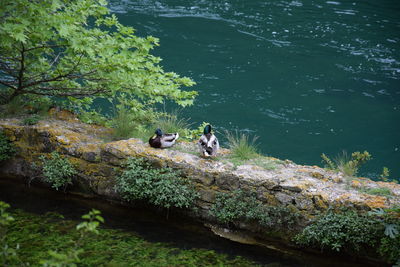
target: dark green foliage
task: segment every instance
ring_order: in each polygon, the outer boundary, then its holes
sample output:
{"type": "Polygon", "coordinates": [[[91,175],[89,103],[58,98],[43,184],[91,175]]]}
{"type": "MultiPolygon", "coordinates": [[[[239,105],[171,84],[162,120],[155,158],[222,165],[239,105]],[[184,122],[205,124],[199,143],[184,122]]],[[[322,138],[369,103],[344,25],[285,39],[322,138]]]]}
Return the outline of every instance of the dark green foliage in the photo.
{"type": "Polygon", "coordinates": [[[11,158],[15,152],[15,147],[3,133],[4,132],[0,132],[0,162],[11,158]]]}
{"type": "MultiPolygon", "coordinates": [[[[197,266],[212,267],[216,266],[243,267],[258,266],[249,260],[238,257],[233,258],[210,250],[194,248],[190,249],[181,249],[169,243],[149,242],[132,232],[107,228],[97,227],[98,234],[87,234],[81,237],[81,231],[76,231],[77,221],[64,220],[60,219],[61,215],[52,213],[39,216],[14,209],[11,214],[16,219],[9,227],[8,237],[10,242],[10,246],[15,247],[18,243],[20,247],[18,252],[21,260],[33,266],[43,266],[38,263],[73,263],[79,261],[78,266],[139,266],[148,267],[171,266],[184,266],[193,267],[197,266]],[[76,258],[71,248],[74,240],[80,240],[80,248],[83,252],[76,258]],[[48,255],[50,249],[53,253],[48,255]]],[[[21,267],[20,261],[5,266],[21,267]]]]}
{"type": "Polygon", "coordinates": [[[296,221],[298,214],[291,212],[287,207],[271,206],[267,206],[257,199],[255,192],[250,192],[241,190],[237,190],[230,193],[217,193],[215,204],[211,207],[210,212],[220,223],[233,223],[240,220],[255,221],[264,226],[271,227],[280,227],[282,226],[290,228],[296,221]]]}
{"type": "Polygon", "coordinates": [[[295,237],[295,241],[299,244],[304,246],[308,246],[331,250],[352,252],[363,251],[362,249],[370,249],[374,250],[386,261],[393,263],[400,258],[400,210],[398,209],[378,209],[366,214],[358,214],[353,211],[349,211],[335,212],[331,210],[317,217],[315,221],[304,229],[300,234],[295,237]]]}
{"type": "Polygon", "coordinates": [[[43,156],[39,157],[42,161],[43,165],[43,172],[44,180],[49,183],[57,190],[61,187],[65,189],[67,185],[72,184],[72,177],[77,174],[76,170],[67,158],[63,158],[60,154],[56,152],[51,152],[51,158],[49,159],[43,156]]]}
{"type": "Polygon", "coordinates": [[[400,260],[400,207],[396,207],[389,209],[376,209],[369,213],[371,217],[381,225],[384,230],[381,231],[380,242],[380,246],[378,247],[378,251],[381,256],[388,261],[392,263],[396,262],[396,260],[400,260]]]}
{"type": "Polygon", "coordinates": [[[36,115],[32,115],[29,117],[25,118],[22,122],[23,125],[34,125],[38,123],[38,122],[41,118],[40,116],[35,114],[36,115]]]}
{"type": "Polygon", "coordinates": [[[126,201],[139,200],[145,200],[152,204],[166,208],[174,207],[183,208],[190,208],[193,204],[198,195],[194,188],[187,179],[181,178],[178,173],[170,168],[159,168],[161,169],[152,168],[150,164],[143,158],[128,158],[126,169],[117,179],[116,189],[126,201]]]}
{"type": "Polygon", "coordinates": [[[377,240],[380,230],[376,222],[366,216],[360,215],[353,211],[348,211],[337,213],[331,210],[320,216],[310,225],[305,228],[295,239],[298,244],[315,247],[319,247],[322,249],[328,249],[338,251],[345,249],[358,251],[363,247],[374,245],[376,245],[377,240]]]}
{"type": "Polygon", "coordinates": [[[388,261],[392,263],[396,262],[396,260],[400,260],[400,235],[398,235],[394,238],[390,238],[389,236],[385,236],[381,239],[379,248],[378,249],[379,254],[385,258],[388,261]]]}

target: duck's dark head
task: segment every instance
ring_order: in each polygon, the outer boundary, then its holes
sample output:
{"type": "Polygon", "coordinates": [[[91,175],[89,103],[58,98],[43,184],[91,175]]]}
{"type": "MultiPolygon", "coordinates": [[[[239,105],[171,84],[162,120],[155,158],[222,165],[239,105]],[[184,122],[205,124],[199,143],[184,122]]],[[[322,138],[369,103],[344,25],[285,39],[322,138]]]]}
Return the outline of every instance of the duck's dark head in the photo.
{"type": "Polygon", "coordinates": [[[204,135],[210,134],[212,129],[211,126],[212,125],[206,125],[204,129],[204,135]]]}
{"type": "Polygon", "coordinates": [[[158,136],[162,136],[163,135],[163,131],[162,133],[161,129],[157,128],[159,129],[156,129],[155,134],[158,136]]]}

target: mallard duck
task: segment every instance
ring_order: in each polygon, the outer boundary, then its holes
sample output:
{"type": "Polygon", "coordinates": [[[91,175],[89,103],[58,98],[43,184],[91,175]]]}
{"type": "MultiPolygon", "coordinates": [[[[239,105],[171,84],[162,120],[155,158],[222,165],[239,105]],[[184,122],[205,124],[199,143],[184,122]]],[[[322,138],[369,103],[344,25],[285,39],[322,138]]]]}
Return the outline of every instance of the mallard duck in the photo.
{"type": "Polygon", "coordinates": [[[179,138],[179,134],[178,133],[168,134],[169,133],[164,134],[161,130],[162,129],[156,129],[155,134],[155,135],[150,138],[149,141],[150,146],[156,148],[167,148],[173,146],[178,138],[179,138]]]}
{"type": "Polygon", "coordinates": [[[211,125],[206,125],[204,129],[203,135],[200,138],[198,142],[199,149],[202,156],[207,157],[216,156],[219,149],[219,143],[217,137],[210,131],[212,130],[211,125]]]}

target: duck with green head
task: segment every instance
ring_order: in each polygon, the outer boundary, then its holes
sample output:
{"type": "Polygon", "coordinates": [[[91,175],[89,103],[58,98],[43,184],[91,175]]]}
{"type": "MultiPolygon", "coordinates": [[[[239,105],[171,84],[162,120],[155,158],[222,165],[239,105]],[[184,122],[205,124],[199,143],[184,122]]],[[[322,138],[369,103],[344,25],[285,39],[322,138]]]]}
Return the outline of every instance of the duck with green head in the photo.
{"type": "Polygon", "coordinates": [[[200,148],[200,153],[205,157],[214,157],[216,156],[219,149],[219,143],[217,138],[212,132],[212,130],[211,125],[206,125],[204,129],[203,135],[200,138],[198,142],[199,150],[200,148]]]}
{"type": "Polygon", "coordinates": [[[178,138],[179,138],[179,134],[177,133],[172,133],[174,134],[165,133],[165,134],[160,130],[162,129],[157,129],[156,128],[155,135],[150,138],[149,141],[150,146],[154,148],[165,148],[172,147],[175,143],[178,138]]]}

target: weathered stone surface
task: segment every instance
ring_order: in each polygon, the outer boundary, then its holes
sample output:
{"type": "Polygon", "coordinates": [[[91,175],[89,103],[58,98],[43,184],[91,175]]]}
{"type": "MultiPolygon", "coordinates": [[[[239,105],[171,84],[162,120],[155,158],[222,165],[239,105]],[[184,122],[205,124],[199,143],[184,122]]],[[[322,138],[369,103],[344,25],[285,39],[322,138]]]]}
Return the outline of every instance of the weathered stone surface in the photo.
{"type": "MultiPolygon", "coordinates": [[[[325,210],[330,207],[347,206],[355,209],[366,210],[382,207],[389,207],[400,203],[400,185],[392,183],[375,182],[365,178],[359,179],[354,182],[346,182],[342,175],[314,166],[304,166],[295,164],[290,161],[280,162],[275,168],[266,169],[251,163],[236,167],[231,163],[225,160],[214,160],[204,159],[199,156],[173,149],[153,149],[147,144],[138,139],[123,140],[104,143],[99,137],[109,132],[109,129],[81,123],[69,114],[63,114],[66,120],[49,119],[32,126],[22,126],[18,119],[0,119],[0,128],[13,142],[17,149],[17,155],[12,159],[0,165],[0,175],[31,177],[37,174],[31,163],[39,163],[39,155],[45,155],[55,150],[66,155],[79,171],[79,175],[75,178],[78,186],[85,191],[112,199],[121,199],[115,190],[115,177],[123,168],[124,161],[130,156],[147,158],[155,166],[168,166],[180,170],[182,175],[192,180],[199,192],[200,198],[197,204],[201,217],[206,218],[210,215],[207,211],[215,201],[215,197],[218,192],[224,192],[240,189],[256,191],[259,200],[268,205],[282,205],[298,210],[307,218],[314,216],[318,211],[325,210]],[[391,197],[369,195],[360,190],[361,187],[366,188],[375,188],[384,187],[391,190],[391,197]]],[[[180,143],[187,147],[193,147],[194,143],[180,143]]],[[[229,154],[229,150],[223,150],[223,154],[229,154]]]]}

